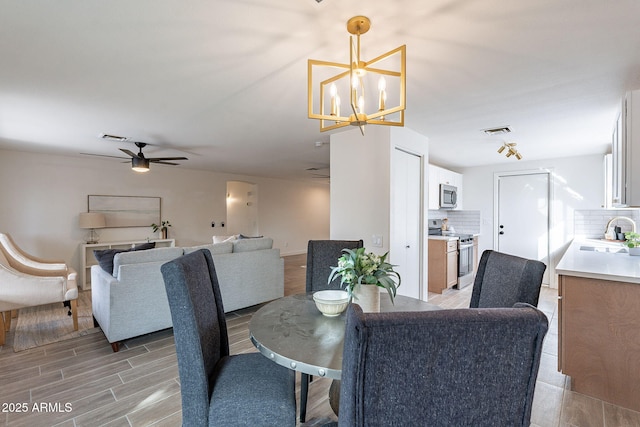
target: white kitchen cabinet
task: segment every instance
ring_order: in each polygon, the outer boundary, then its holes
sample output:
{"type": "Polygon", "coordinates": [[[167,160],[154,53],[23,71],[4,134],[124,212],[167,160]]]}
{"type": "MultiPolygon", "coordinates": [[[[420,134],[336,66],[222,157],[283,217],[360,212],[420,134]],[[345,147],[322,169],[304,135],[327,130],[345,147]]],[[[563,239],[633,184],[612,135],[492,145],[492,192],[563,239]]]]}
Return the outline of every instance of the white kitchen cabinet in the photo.
{"type": "Polygon", "coordinates": [[[445,184],[455,186],[458,188],[457,197],[457,205],[456,209],[462,209],[463,175],[443,168],[435,165],[429,164],[429,181],[428,185],[429,189],[428,194],[429,200],[428,207],[435,210],[439,209],[440,184],[445,184]]]}
{"type": "Polygon", "coordinates": [[[640,206],[640,169],[632,166],[640,164],[640,89],[626,94],[623,100],[620,114],[615,123],[612,136],[611,177],[611,203],[612,207],[640,206]]]}

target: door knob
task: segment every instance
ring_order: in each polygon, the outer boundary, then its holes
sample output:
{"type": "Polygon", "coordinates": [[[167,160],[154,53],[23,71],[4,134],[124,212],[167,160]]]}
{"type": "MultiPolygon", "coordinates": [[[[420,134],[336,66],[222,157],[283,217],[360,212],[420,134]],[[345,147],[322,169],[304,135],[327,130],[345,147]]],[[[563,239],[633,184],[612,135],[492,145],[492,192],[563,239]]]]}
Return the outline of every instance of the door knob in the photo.
{"type": "Polygon", "coordinates": [[[406,245],[406,248],[410,248],[410,245],[406,245]]]}

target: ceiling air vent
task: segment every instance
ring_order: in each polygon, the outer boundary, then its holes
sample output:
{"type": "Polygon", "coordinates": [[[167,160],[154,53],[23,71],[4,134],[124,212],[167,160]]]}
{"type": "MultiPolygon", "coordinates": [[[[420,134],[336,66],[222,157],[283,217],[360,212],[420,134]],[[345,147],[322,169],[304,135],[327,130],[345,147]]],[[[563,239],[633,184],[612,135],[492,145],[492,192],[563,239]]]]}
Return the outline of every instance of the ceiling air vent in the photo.
{"type": "Polygon", "coordinates": [[[104,134],[100,134],[100,138],[107,140],[124,142],[122,141],[127,141],[131,138],[114,135],[107,134],[103,133],[104,134]]]}
{"type": "Polygon", "coordinates": [[[487,129],[483,130],[483,132],[489,135],[493,135],[510,133],[511,131],[509,127],[507,126],[503,126],[505,127],[500,127],[487,129]]]}

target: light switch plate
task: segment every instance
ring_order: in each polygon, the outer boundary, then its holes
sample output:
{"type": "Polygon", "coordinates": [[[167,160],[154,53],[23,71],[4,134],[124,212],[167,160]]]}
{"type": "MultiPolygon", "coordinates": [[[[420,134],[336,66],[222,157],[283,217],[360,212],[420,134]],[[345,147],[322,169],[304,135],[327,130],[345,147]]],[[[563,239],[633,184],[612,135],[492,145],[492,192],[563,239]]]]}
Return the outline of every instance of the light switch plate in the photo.
{"type": "Polygon", "coordinates": [[[382,235],[372,235],[372,246],[375,247],[383,247],[383,239],[382,235]]]}

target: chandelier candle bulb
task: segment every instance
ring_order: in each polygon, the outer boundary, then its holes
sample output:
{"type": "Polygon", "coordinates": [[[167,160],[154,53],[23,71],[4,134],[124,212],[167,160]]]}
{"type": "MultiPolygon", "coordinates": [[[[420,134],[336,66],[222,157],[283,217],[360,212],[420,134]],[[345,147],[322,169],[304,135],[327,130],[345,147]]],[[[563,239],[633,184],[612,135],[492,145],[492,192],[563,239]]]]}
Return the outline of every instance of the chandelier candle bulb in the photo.
{"type": "Polygon", "coordinates": [[[331,115],[333,116],[337,116],[337,98],[336,100],[337,93],[337,89],[334,83],[330,86],[331,104],[331,115]]]}
{"type": "Polygon", "coordinates": [[[383,76],[381,76],[378,83],[379,95],[379,111],[383,111],[385,109],[386,93],[386,82],[383,76]]]}

